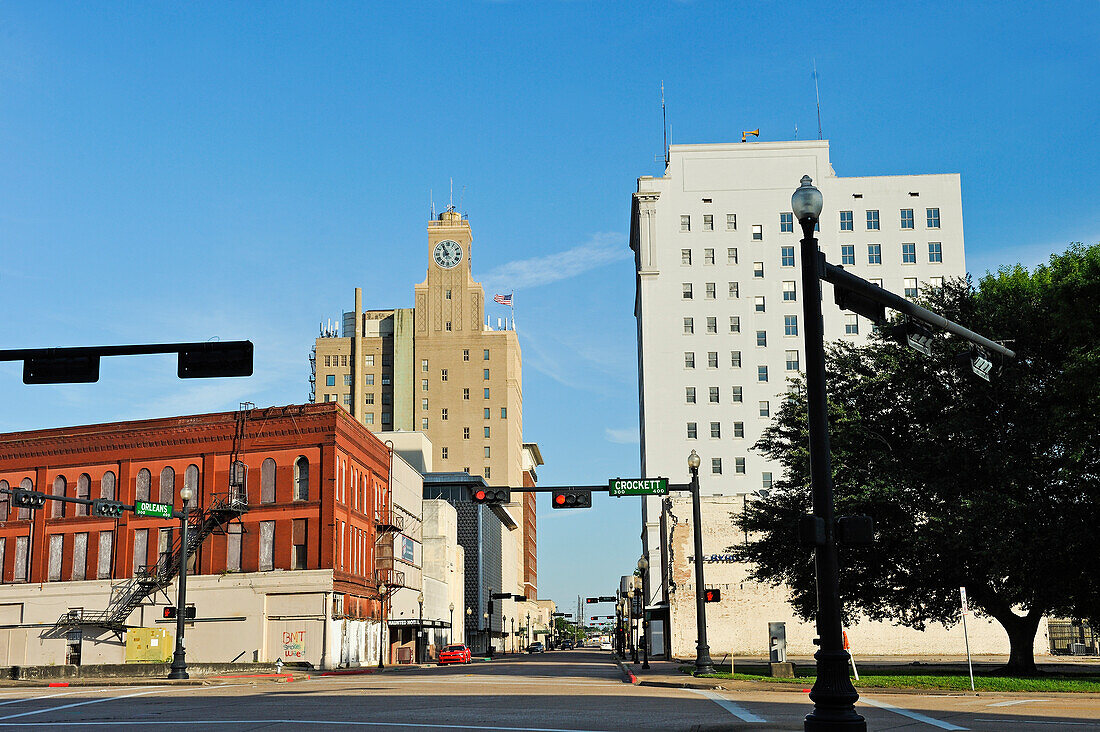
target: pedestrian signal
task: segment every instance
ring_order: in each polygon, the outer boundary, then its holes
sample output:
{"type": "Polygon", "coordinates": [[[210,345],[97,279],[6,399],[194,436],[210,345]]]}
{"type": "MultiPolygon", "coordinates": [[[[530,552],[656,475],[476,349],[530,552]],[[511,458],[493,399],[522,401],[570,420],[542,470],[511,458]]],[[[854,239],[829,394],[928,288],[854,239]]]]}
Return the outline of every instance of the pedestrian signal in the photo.
{"type": "MultiPolygon", "coordinates": [[[[163,619],[176,619],[178,616],[176,606],[165,606],[163,609],[163,619]]],[[[188,620],[193,620],[196,616],[195,606],[189,604],[185,609],[184,617],[188,620]]]]}
{"type": "Polygon", "coordinates": [[[706,589],[704,597],[704,601],[708,603],[715,602],[719,602],[721,599],[721,593],[719,589],[706,589]]]}

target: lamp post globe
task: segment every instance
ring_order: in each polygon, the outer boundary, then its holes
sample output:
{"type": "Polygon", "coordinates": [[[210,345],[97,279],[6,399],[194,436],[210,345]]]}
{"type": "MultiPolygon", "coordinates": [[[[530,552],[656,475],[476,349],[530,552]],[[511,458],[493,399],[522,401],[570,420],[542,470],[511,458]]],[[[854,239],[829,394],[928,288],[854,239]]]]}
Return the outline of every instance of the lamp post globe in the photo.
{"type": "Polygon", "coordinates": [[[688,458],[688,463],[689,471],[694,472],[698,471],[701,464],[701,459],[694,448],[688,458]]]}
{"type": "Polygon", "coordinates": [[[792,196],[792,211],[796,219],[801,222],[809,219],[814,222],[818,222],[823,206],[823,198],[821,193],[812,183],[810,175],[804,175],[801,180],[801,184],[792,196]]]}

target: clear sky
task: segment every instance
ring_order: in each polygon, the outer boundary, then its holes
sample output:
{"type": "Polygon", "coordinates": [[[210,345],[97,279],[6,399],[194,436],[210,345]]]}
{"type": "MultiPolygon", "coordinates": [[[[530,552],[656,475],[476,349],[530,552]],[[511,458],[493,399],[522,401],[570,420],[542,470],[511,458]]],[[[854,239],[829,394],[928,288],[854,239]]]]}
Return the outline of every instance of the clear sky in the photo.
{"type": "MultiPolygon", "coordinates": [[[[329,2],[53,3],[36,0],[0,6],[0,348],[248,338],[257,344],[255,377],[179,382],[170,357],[106,359],[98,385],[24,386],[16,364],[0,364],[0,431],[235,409],[240,401],[279,405],[306,401],[309,350],[321,320],[338,319],[360,285],[368,308],[411,307],[413,286],[425,277],[430,193],[440,208],[454,179],[454,203],[468,215],[474,232],[474,271],[489,293],[513,291],[524,362],[524,438],[541,446],[543,484],[600,482],[639,471],[634,275],[627,240],[631,194],[638,176],[660,174],[662,80],[675,142],[727,142],[758,126],[764,141],[817,137],[812,60],[819,71],[822,123],[838,176],[957,172],[962,178],[968,268],[976,275],[1005,263],[1035,264],[1074,241],[1099,240],[1100,3],[608,3],[604,2],[344,3],[329,2]]],[[[551,511],[544,496],[539,507],[539,594],[567,604],[580,595],[608,594],[641,553],[638,500],[596,497],[594,511],[551,511]]]]}

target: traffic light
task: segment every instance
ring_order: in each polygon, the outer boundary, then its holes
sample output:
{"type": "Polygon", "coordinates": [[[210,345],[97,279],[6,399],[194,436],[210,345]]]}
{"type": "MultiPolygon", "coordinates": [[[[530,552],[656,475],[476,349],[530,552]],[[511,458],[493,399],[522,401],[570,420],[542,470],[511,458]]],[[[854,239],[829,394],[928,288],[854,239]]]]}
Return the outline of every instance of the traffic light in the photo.
{"type": "Polygon", "coordinates": [[[586,598],[586,604],[594,604],[599,602],[599,598],[586,598]]]}
{"type": "Polygon", "coordinates": [[[123,510],[123,505],[121,502],[107,499],[94,499],[92,502],[92,515],[104,517],[117,517],[121,515],[123,510]]]}
{"type": "Polygon", "coordinates": [[[474,503],[487,505],[496,504],[504,504],[510,502],[510,492],[509,488],[489,487],[471,488],[471,498],[474,503]]]}
{"type": "Polygon", "coordinates": [[[719,589],[705,589],[704,601],[708,603],[715,602],[719,602],[721,599],[721,593],[719,589]]]}
{"type": "Polygon", "coordinates": [[[46,497],[43,493],[35,491],[30,491],[19,489],[15,489],[12,493],[11,505],[24,508],[38,509],[44,506],[46,501],[46,497]]]}
{"type": "MultiPolygon", "coordinates": [[[[176,606],[165,606],[163,609],[163,619],[176,619],[178,616],[176,606]]],[[[196,616],[195,606],[191,605],[185,606],[185,619],[189,620],[193,620],[196,616]]]]}
{"type": "Polygon", "coordinates": [[[558,509],[577,508],[592,508],[592,495],[590,490],[554,490],[552,496],[552,508],[558,509]]]}

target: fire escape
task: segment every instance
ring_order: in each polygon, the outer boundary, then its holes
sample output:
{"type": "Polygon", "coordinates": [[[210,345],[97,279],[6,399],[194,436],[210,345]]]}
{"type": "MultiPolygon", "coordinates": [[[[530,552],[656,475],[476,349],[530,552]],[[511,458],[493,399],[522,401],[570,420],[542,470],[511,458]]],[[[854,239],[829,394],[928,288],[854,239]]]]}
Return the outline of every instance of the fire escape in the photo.
{"type": "Polygon", "coordinates": [[[385,583],[391,590],[405,585],[405,572],[395,569],[394,552],[394,538],[404,530],[404,516],[394,510],[392,499],[392,447],[390,453],[389,479],[386,491],[386,499],[382,507],[375,510],[374,523],[376,532],[375,551],[375,580],[378,585],[385,583]]]}
{"type": "Polygon", "coordinates": [[[308,399],[309,403],[316,403],[316,346],[314,345],[311,349],[309,357],[310,370],[309,383],[309,395],[308,399]]]}

